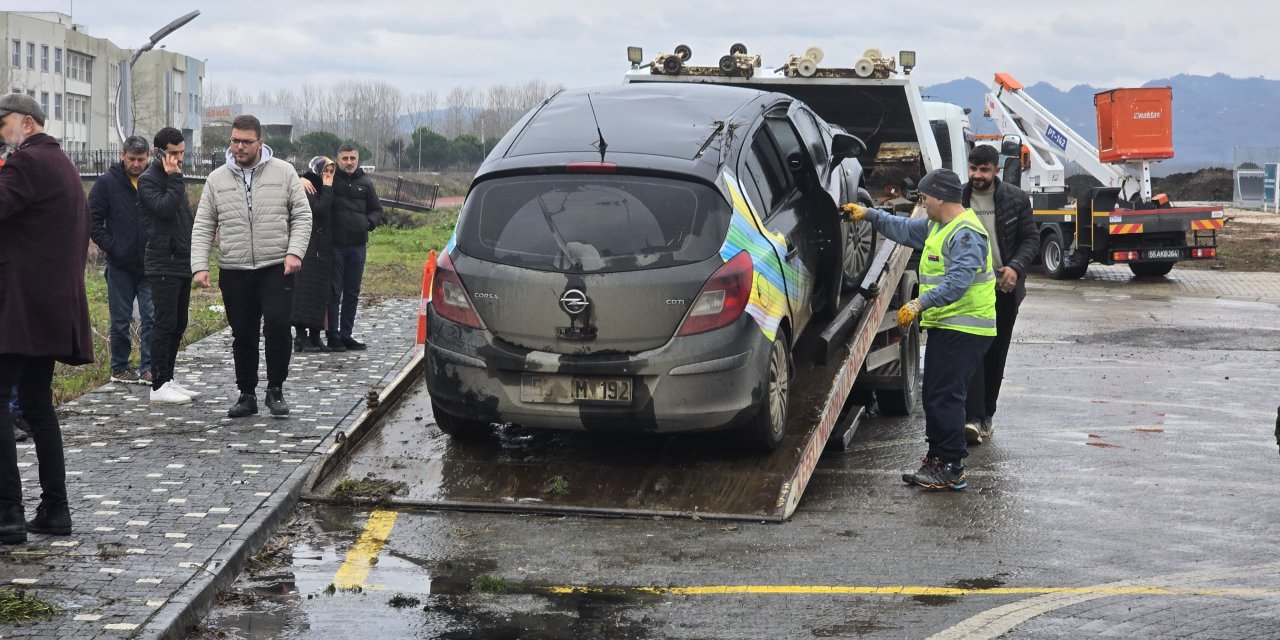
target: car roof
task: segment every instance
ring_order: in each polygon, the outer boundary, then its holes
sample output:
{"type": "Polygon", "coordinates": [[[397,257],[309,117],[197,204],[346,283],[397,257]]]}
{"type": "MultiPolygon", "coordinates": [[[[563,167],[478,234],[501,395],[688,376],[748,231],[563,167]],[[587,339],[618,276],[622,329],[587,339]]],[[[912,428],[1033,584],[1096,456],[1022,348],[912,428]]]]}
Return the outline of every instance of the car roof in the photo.
{"type": "Polygon", "coordinates": [[[551,97],[507,134],[476,177],[499,171],[561,166],[569,162],[602,161],[598,142],[602,136],[606,144],[603,161],[616,163],[619,167],[691,173],[713,182],[718,171],[725,132],[749,122],[765,106],[787,97],[747,88],[696,84],[640,83],[563,91],[551,97]]]}

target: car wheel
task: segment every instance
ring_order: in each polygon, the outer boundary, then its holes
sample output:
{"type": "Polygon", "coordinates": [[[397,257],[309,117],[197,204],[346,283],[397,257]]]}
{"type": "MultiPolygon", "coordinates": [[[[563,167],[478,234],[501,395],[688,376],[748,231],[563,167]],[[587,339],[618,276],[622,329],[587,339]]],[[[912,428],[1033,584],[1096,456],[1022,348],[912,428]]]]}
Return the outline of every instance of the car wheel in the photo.
{"type": "Polygon", "coordinates": [[[872,261],[876,247],[876,236],[873,226],[870,222],[864,221],[843,223],[844,244],[842,288],[847,292],[856,290],[861,283],[872,261]]]}
{"type": "Polygon", "coordinates": [[[1172,262],[1129,262],[1129,268],[1136,277],[1159,277],[1167,275],[1172,269],[1175,264],[1172,262]]]}
{"type": "Polygon", "coordinates": [[[746,425],[744,434],[746,443],[752,448],[767,452],[774,450],[782,443],[786,429],[792,369],[792,360],[786,336],[780,333],[771,345],[767,377],[766,396],[755,417],[746,425]]]}
{"type": "Polygon", "coordinates": [[[446,413],[433,402],[432,408],[436,424],[441,431],[452,438],[471,440],[482,439],[492,434],[492,424],[488,422],[463,418],[446,413]]]}

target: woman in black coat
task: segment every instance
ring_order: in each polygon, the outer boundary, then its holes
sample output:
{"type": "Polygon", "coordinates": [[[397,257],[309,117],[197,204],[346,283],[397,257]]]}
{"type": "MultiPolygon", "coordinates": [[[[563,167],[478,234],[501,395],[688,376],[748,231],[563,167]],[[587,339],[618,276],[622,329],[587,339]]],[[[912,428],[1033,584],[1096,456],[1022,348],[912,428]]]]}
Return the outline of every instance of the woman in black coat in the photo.
{"type": "Polygon", "coordinates": [[[309,171],[303,176],[315,190],[308,189],[308,198],[312,213],[312,227],[309,245],[302,261],[302,267],[295,280],[292,320],[296,330],[294,351],[323,352],[329,350],[321,341],[332,288],[333,253],[331,232],[333,193],[332,185],[337,164],[326,156],[316,156],[308,163],[309,171]]]}

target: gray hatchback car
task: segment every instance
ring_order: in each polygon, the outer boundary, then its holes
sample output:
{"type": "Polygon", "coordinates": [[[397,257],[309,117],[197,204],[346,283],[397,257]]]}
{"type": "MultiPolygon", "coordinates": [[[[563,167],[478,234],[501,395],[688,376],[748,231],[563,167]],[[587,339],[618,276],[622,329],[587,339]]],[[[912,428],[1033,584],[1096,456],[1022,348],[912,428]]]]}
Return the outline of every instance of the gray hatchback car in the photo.
{"type": "Polygon", "coordinates": [[[543,428],[662,433],[736,429],[751,446],[775,449],[784,436],[796,341],[813,319],[838,307],[842,295],[857,286],[875,247],[869,224],[841,222],[836,203],[857,199],[862,172],[855,157],[865,148],[857,138],[829,127],[802,103],[786,95],[741,88],[687,84],[634,84],[558,93],[527,114],[502,139],[475,176],[449,244],[438,260],[429,309],[425,377],[439,427],[453,437],[479,435],[498,422],[543,428]]]}

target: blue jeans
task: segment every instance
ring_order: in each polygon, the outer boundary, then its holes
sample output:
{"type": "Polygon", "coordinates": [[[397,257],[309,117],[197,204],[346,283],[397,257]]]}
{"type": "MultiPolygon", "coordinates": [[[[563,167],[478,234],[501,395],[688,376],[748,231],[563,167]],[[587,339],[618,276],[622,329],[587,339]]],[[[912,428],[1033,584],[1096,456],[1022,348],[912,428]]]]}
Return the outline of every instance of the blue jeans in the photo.
{"type": "Polygon", "coordinates": [[[342,338],[351,338],[353,330],[366,255],[366,245],[334,245],[332,292],[329,306],[327,331],[332,332],[338,331],[342,338]]]}
{"type": "Polygon", "coordinates": [[[993,339],[991,336],[981,336],[948,329],[930,328],[926,345],[923,378],[923,404],[926,421],[926,440],[928,444],[928,455],[949,463],[958,463],[968,455],[964,432],[966,413],[966,400],[970,381],[993,339]]]}
{"type": "Polygon", "coordinates": [[[154,313],[150,286],[144,277],[108,265],[104,271],[107,284],[110,320],[109,337],[111,355],[110,368],[113,373],[129,368],[129,358],[132,348],[130,328],[135,298],[137,300],[140,317],[140,361],[138,369],[142,371],[151,371],[151,336],[154,313]]]}

